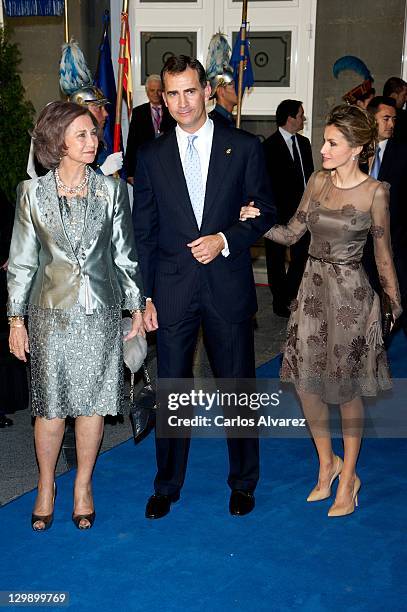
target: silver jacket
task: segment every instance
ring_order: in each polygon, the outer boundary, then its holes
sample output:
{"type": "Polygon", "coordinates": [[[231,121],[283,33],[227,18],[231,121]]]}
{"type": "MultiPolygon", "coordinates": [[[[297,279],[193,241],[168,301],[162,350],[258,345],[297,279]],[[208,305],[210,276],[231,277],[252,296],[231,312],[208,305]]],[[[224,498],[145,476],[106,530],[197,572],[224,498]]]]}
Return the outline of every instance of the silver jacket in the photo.
{"type": "Polygon", "coordinates": [[[90,169],[86,217],[80,247],[75,253],[67,236],[62,222],[55,179],[52,170],[44,176],[20,183],[17,190],[17,204],[8,267],[8,316],[26,314],[28,305],[51,309],[67,309],[79,302],[90,315],[94,309],[120,305],[124,309],[140,309],[144,302],[140,271],[137,259],[127,187],[123,181],[97,174],[90,169]]]}

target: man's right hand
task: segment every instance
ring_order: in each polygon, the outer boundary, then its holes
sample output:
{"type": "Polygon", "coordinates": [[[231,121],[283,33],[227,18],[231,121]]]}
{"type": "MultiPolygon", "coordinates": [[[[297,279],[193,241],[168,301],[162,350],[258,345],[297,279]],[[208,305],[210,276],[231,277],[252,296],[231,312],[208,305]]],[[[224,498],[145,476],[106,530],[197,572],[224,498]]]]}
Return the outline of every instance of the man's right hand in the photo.
{"type": "Polygon", "coordinates": [[[146,307],[143,318],[145,327],[148,332],[154,331],[154,330],[158,329],[158,321],[156,308],[151,300],[146,300],[146,307]]]}

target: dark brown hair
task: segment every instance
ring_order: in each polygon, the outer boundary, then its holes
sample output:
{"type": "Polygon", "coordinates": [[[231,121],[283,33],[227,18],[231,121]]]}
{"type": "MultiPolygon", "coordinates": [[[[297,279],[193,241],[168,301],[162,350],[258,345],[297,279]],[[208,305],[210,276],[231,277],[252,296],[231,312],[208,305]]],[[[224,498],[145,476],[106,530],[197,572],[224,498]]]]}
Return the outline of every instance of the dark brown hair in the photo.
{"type": "Polygon", "coordinates": [[[378,135],[377,124],[375,118],[368,112],[355,105],[350,105],[345,104],[334,107],[327,117],[325,126],[334,125],[342,134],[351,147],[363,147],[359,157],[360,162],[365,163],[374,153],[378,135]]]}
{"type": "Polygon", "coordinates": [[[165,83],[164,78],[167,73],[172,75],[184,72],[187,68],[191,68],[197,72],[200,84],[202,88],[205,88],[207,84],[207,79],[206,72],[202,64],[196,59],[192,59],[190,56],[182,55],[177,56],[173,55],[168,58],[161,71],[161,79],[165,91],[165,83]]]}
{"type": "Polygon", "coordinates": [[[385,83],[383,89],[383,96],[388,97],[393,93],[397,93],[396,94],[400,92],[407,86],[407,82],[403,80],[403,79],[399,77],[393,76],[388,79],[385,83]]]}
{"type": "Polygon", "coordinates": [[[81,116],[89,116],[92,120],[93,124],[98,128],[98,138],[99,136],[99,129],[98,124],[95,118],[87,108],[71,102],[55,101],[48,104],[42,110],[32,133],[32,137],[34,142],[34,152],[38,160],[43,167],[49,169],[54,169],[59,165],[61,158],[65,155],[67,150],[65,144],[65,132],[69,125],[77,118],[81,116]]]}

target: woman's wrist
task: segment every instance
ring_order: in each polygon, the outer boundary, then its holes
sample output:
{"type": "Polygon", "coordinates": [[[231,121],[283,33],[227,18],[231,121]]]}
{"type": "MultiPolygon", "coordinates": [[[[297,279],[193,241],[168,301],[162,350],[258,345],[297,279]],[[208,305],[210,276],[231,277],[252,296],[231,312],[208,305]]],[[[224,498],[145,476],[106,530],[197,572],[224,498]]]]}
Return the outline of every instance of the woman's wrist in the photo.
{"type": "Polygon", "coordinates": [[[128,311],[130,312],[132,318],[135,318],[136,315],[142,315],[144,313],[145,309],[139,308],[137,309],[133,309],[128,311]]]}
{"type": "Polygon", "coordinates": [[[10,316],[8,317],[8,321],[10,328],[13,328],[24,327],[24,317],[19,315],[13,315],[15,316],[10,316]]]}

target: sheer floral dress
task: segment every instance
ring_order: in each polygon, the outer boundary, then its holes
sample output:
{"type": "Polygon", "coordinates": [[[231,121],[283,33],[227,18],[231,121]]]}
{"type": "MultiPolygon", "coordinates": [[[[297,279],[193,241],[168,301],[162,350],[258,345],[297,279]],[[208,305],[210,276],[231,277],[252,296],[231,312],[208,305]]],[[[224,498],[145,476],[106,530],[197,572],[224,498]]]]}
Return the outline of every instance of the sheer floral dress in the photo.
{"type": "Polygon", "coordinates": [[[309,256],[297,298],[292,304],[280,377],[284,382],[293,382],[298,390],[318,394],[326,403],[344,403],[358,396],[375,396],[377,392],[391,387],[390,375],[382,338],[380,300],[371,287],[360,261],[369,230],[374,238],[375,258],[382,286],[391,298],[395,317],[401,313],[399,290],[391,253],[387,185],[368,177],[354,188],[344,189],[335,187],[330,172],[322,171],[312,174],[296,214],[286,226],[275,225],[264,236],[281,244],[290,245],[296,243],[308,229],[311,235],[309,256]]]}

